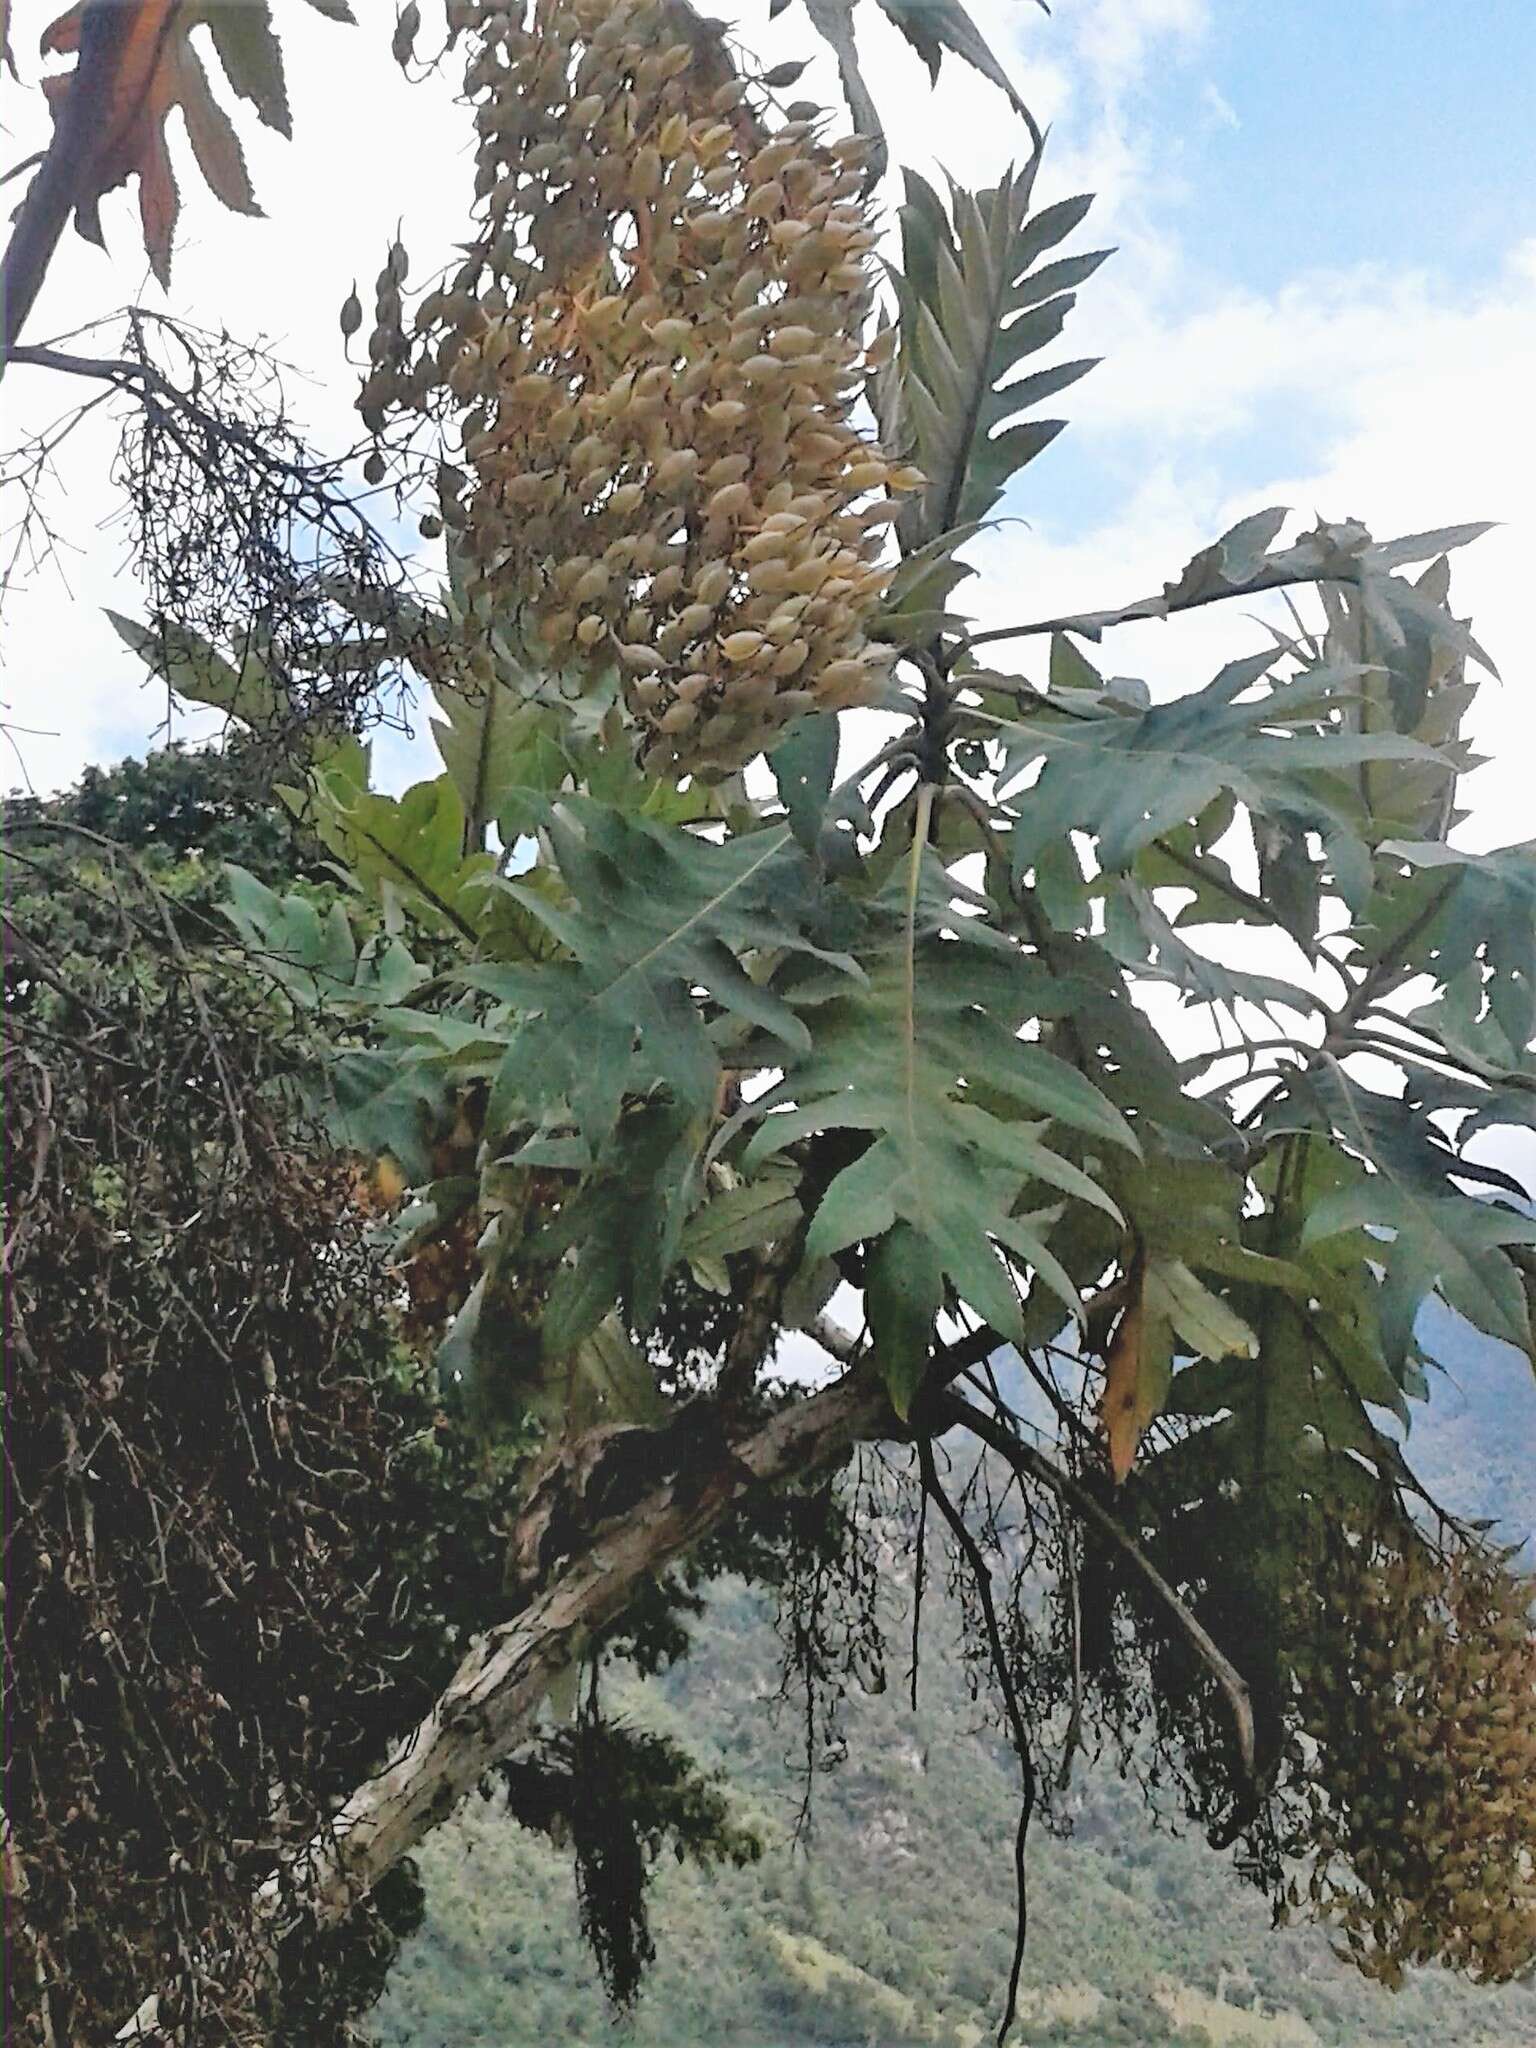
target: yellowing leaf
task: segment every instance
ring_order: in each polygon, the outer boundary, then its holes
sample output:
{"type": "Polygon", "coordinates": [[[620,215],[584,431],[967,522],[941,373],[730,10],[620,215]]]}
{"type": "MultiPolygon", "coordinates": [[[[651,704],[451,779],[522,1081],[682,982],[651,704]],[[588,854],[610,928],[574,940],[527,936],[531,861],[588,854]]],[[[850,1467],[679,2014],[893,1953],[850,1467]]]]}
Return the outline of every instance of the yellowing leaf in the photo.
{"type": "Polygon", "coordinates": [[[1144,1296],[1145,1265],[1139,1253],[1129,1275],[1128,1297],[1105,1356],[1105,1377],[1100,1406],[1100,1418],[1107,1441],[1111,1468],[1116,1484],[1123,1483],[1131,1470],[1143,1432],[1158,1408],[1148,1395],[1148,1335],[1156,1341],[1155,1318],[1148,1318],[1144,1296]]]}
{"type": "Polygon", "coordinates": [[[1123,1482],[1132,1467],[1144,1431],[1164,1407],[1171,1382],[1175,1341],[1194,1354],[1213,1359],[1235,1354],[1254,1358],[1258,1341],[1246,1323],[1176,1258],[1147,1258],[1139,1251],[1129,1273],[1127,1301],[1105,1356],[1105,1381],[1099,1410],[1116,1484],[1123,1482]]]}

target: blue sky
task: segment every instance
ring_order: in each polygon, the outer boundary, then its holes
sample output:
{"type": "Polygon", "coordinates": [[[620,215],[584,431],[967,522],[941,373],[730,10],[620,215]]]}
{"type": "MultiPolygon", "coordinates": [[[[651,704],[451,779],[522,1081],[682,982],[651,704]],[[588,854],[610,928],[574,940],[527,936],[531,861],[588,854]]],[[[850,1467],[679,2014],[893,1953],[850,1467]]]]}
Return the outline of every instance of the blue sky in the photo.
{"type": "Polygon", "coordinates": [[[1181,59],[1151,68],[1139,111],[1189,186],[1188,197],[1172,214],[1178,230],[1227,281],[1268,291],[1299,270],[1370,263],[1431,270],[1450,289],[1484,282],[1499,267],[1512,238],[1536,233],[1536,10],[1525,0],[1219,0],[1211,30],[1181,59]]]}
{"type": "MultiPolygon", "coordinates": [[[[1214,0],[1194,33],[1166,37],[1120,91],[1120,112],[1150,196],[1141,205],[1142,224],[1179,251],[1177,297],[1189,316],[1244,291],[1267,298],[1308,276],[1379,274],[1384,295],[1390,279],[1417,274],[1431,299],[1448,309],[1496,284],[1514,246],[1536,235],[1536,0],[1214,0]]],[[[1222,433],[1206,452],[1212,473],[1238,482],[1318,455],[1350,402],[1348,387],[1332,385],[1289,397],[1222,433]]],[[[1081,394],[1082,429],[1058,443],[1031,481],[1060,521],[1092,523],[1143,457],[1146,434],[1120,420],[1112,437],[1095,433],[1092,386],[1081,394]]],[[[1054,32],[1070,33],[1092,18],[1094,0],[1059,0],[1052,24],[1030,29],[1027,53],[1048,54],[1054,32]]],[[[1155,403],[1149,403],[1146,432],[1156,432],[1155,403]]]]}

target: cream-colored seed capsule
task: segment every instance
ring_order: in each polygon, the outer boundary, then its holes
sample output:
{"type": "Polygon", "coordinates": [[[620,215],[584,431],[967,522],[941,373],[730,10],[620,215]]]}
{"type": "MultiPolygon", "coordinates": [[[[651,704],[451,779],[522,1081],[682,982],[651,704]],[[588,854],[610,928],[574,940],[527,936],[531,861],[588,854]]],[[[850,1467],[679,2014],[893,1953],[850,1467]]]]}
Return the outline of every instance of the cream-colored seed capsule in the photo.
{"type": "Polygon", "coordinates": [[[694,593],[700,603],[712,606],[719,603],[730,589],[733,579],[732,569],[725,562],[716,562],[709,565],[699,574],[694,583],[694,593]]]}
{"type": "Polygon", "coordinates": [[[479,227],[458,273],[408,311],[401,265],[386,264],[362,410],[375,433],[398,408],[434,415],[449,394],[469,474],[442,498],[442,519],[461,533],[472,593],[526,609],[552,648],[574,644],[593,658],[617,645],[638,745],[653,768],[738,765],[806,703],[843,689],[868,690],[865,631],[890,570],[879,566],[881,512],[859,517],[864,491],[921,487],[909,465],[895,467],[853,425],[868,354],[862,334],[870,302],[871,219],[861,189],[865,150],[829,150],[809,102],[780,115],[737,78],[721,79],[717,47],[669,37],[665,0],[562,0],[513,10],[493,0],[450,0],[453,26],[471,38],[466,85],[474,112],[479,227]],[[594,288],[590,254],[608,249],[613,267],[594,288]],[[678,696],[663,675],[687,666],[688,696],[678,696]]]}
{"type": "Polygon", "coordinates": [[[706,502],[705,510],[707,517],[713,520],[733,519],[750,506],[752,499],[750,487],[744,481],[727,484],[714,492],[706,502]]]}

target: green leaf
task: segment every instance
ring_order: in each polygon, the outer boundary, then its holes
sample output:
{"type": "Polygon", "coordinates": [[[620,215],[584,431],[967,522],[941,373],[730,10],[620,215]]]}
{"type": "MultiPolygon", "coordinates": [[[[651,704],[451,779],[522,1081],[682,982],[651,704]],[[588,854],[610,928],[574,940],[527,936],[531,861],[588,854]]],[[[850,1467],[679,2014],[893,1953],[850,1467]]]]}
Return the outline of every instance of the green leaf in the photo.
{"type": "Polygon", "coordinates": [[[404,905],[418,922],[433,930],[473,940],[486,913],[487,891],[495,880],[495,860],[479,851],[465,857],[465,810],[451,777],[446,774],[414,785],[398,800],[325,775],[312,779],[313,802],[306,816],[326,845],[344,862],[356,884],[383,904],[388,915],[404,905]]]}
{"type": "Polygon", "coordinates": [[[1077,693],[1070,715],[1053,715],[1049,709],[1018,721],[994,720],[1007,759],[999,794],[1017,794],[1019,816],[1011,832],[1014,874],[1021,877],[1045,846],[1076,829],[1093,835],[1101,866],[1119,871],[1155,841],[1228,793],[1261,817],[1346,838],[1354,829],[1360,804],[1347,772],[1365,760],[1441,760],[1431,749],[1396,732],[1365,733],[1343,729],[1337,721],[1353,700],[1361,671],[1357,665],[1316,667],[1282,680],[1267,676],[1277,658],[1268,652],[1229,664],[1204,690],[1136,712],[1106,692],[1092,708],[1077,693]],[[1024,795],[1024,779],[1039,761],[1044,767],[1024,795]]]}
{"type": "Polygon", "coordinates": [[[433,694],[441,716],[430,721],[438,752],[458,794],[464,813],[462,852],[476,852],[484,846],[487,827],[496,819],[542,712],[499,671],[491,671],[472,684],[436,683],[433,694]]]}
{"type": "Polygon", "coordinates": [[[1188,1266],[1178,1259],[1153,1259],[1148,1262],[1143,1284],[1143,1296],[1146,1312],[1168,1323],[1194,1354],[1210,1358],[1238,1355],[1250,1358],[1258,1357],[1259,1342],[1246,1322],[1200,1282],[1188,1266]]]}
{"type": "Polygon", "coordinates": [[[802,1213],[794,1177],[770,1173],[724,1189],[707,1200],[692,1216],[681,1234],[681,1251],[690,1260],[715,1260],[781,1237],[796,1227],[802,1213]]]}
{"type": "Polygon", "coordinates": [[[800,845],[810,852],[816,851],[836,772],[841,730],[836,714],[819,713],[798,720],[767,757],[792,832],[800,845]]]}
{"type": "Polygon", "coordinates": [[[901,344],[893,374],[883,386],[882,434],[912,456],[930,481],[909,504],[897,525],[905,553],[922,549],[956,528],[984,519],[1010,478],[1060,431],[1061,421],[1022,421],[1020,415],[1086,373],[1091,362],[1073,362],[1020,378],[1014,374],[1025,360],[1055,340],[1074,301],[1067,287],[1090,276],[1108,252],[1094,252],[1032,278],[1033,263],[1081,219],[1089,201],[1069,200],[1029,218],[1034,166],[977,195],[952,186],[950,213],[918,173],[906,171],[907,199],[901,213],[903,260],[894,277],[902,310],[901,344]]]}
{"type": "MultiPolygon", "coordinates": [[[[914,47],[935,79],[944,53],[951,53],[968,63],[1004,92],[1038,143],[1039,132],[1035,122],[960,0],[880,0],[881,9],[914,47]]],[[[836,54],[844,97],[856,132],[874,139],[879,145],[870,167],[872,180],[883,173],[888,156],[881,120],[859,66],[853,28],[853,0],[804,0],[811,23],[836,54]]]]}
{"type": "Polygon", "coordinates": [[[577,1371],[597,1409],[591,1420],[653,1425],[666,1418],[668,1407],[645,1360],[616,1317],[608,1316],[578,1346],[575,1357],[577,1371]]]}
{"type": "Polygon", "coordinates": [[[259,120],[285,137],[291,138],[291,119],[280,46],[272,27],[270,9],[265,0],[216,0],[203,14],[230,87],[256,109],[259,120]]]}
{"type": "MultiPolygon", "coordinates": [[[[915,49],[936,81],[943,55],[948,51],[963,60],[1006,94],[1017,113],[1033,131],[1034,119],[965,8],[956,0],[878,0],[883,12],[915,49]]],[[[1049,12],[1044,0],[1037,0],[1043,11],[1049,12]]]]}
{"type": "Polygon", "coordinates": [[[272,721],[289,706],[289,692],[275,683],[264,663],[249,648],[236,666],[191,628],[166,620],[155,626],[135,621],[107,607],[105,613],[123,642],[182,698],[219,709],[249,725],[258,727],[272,721]]]}
{"type": "Polygon", "coordinates": [[[1431,875],[1439,886],[1423,893],[1425,917],[1407,958],[1432,972],[1443,983],[1452,983],[1478,963],[1481,996],[1485,996],[1490,1017],[1515,1065],[1523,1064],[1536,1034],[1536,841],[1479,855],[1437,843],[1389,840],[1379,848],[1382,854],[1431,875]]]}
{"type": "Polygon", "coordinates": [[[805,0],[806,11],[813,25],[836,54],[840,82],[855,132],[870,138],[878,146],[869,166],[872,180],[882,175],[888,158],[880,116],[860,70],[853,28],[853,0],[805,0]]]}
{"type": "Polygon", "coordinates": [[[231,863],[226,869],[230,898],[224,909],[245,943],[248,954],[304,1008],[335,1006],[379,1009],[406,1002],[428,978],[428,972],[398,940],[373,938],[359,951],[344,905],[335,902],[323,919],[311,898],[294,892],[281,897],[243,869],[231,863]]]}
{"type": "Polygon", "coordinates": [[[397,1160],[409,1186],[423,1185],[433,1177],[428,1143],[431,1132],[441,1124],[450,1094],[444,1075],[425,1061],[403,1057],[398,1049],[369,1048],[346,1052],[331,1062],[325,1073],[329,1097],[329,1122],[338,1145],[372,1158],[387,1152],[397,1160]]]}
{"type": "Polygon", "coordinates": [[[1394,1372],[1412,1352],[1414,1321],[1425,1298],[1435,1291],[1478,1327],[1530,1352],[1532,1338],[1521,1279],[1509,1249],[1536,1242],[1536,1218],[1466,1193],[1459,1183],[1467,1180],[1513,1193],[1518,1186],[1499,1170],[1458,1155],[1435,1125],[1404,1102],[1372,1093],[1335,1060],[1326,1056],[1316,1071],[1288,1081],[1287,1098],[1261,1121],[1265,1132],[1314,1131],[1332,1141],[1326,1156],[1332,1181],[1306,1204],[1301,1240],[1304,1247],[1346,1232],[1358,1232],[1356,1255],[1383,1268],[1379,1315],[1383,1351],[1394,1372]]]}
{"type": "Polygon", "coordinates": [[[954,889],[930,853],[908,904],[909,878],[898,875],[870,909],[870,928],[856,947],[867,981],[835,983],[813,968],[784,978],[784,998],[806,1009],[810,1044],[785,1056],[783,1079],[748,1112],[759,1123],[744,1156],[748,1170],[802,1138],[835,1130],[866,1134],[868,1145],[833,1180],[814,1213],[805,1249],[811,1260],[884,1235],[899,1219],[926,1240],[964,1300],[1006,1333],[1019,1328],[1018,1293],[1003,1253],[1041,1275],[1076,1313],[1077,1290],[1046,1244],[1046,1226],[1020,1207],[1030,1187],[1049,1189],[1116,1214],[1111,1198],[1059,1148],[1053,1128],[1135,1151],[1135,1139],[1106,1097],[1070,1065],[1018,1033],[1041,1014],[1057,1013],[1070,994],[1046,969],[976,919],[959,917],[949,905],[954,889]]]}
{"type": "Polygon", "coordinates": [[[749,954],[809,953],[841,977],[855,972],[851,961],[816,944],[821,885],[814,868],[783,827],[713,843],[687,831],[625,816],[584,799],[570,798],[550,810],[547,833],[571,902],[559,905],[521,885],[506,885],[570,955],[536,972],[488,966],[469,969],[464,979],[521,1013],[497,1086],[499,1116],[516,1103],[535,1119],[564,1101],[596,1150],[612,1135],[622,1100],[659,1085],[698,1113],[713,1107],[720,1070],[719,1053],[693,993],[699,987],[742,1026],[761,1029],[791,1047],[807,1043],[806,1024],[743,959],[749,954]]]}
{"type": "Polygon", "coordinates": [[[943,1302],[944,1280],[942,1261],[931,1242],[907,1224],[898,1222],[882,1236],[870,1255],[866,1271],[866,1303],[876,1367],[885,1383],[897,1416],[906,1421],[931,1355],[934,1320],[943,1302]]]}

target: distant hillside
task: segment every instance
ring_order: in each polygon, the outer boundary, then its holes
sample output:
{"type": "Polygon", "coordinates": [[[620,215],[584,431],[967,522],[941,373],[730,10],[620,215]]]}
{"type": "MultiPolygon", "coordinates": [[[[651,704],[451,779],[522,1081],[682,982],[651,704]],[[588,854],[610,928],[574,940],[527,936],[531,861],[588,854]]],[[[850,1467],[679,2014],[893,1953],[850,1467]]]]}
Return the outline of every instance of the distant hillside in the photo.
{"type": "Polygon", "coordinates": [[[1410,1462],[1442,1504],[1463,1515],[1495,1518],[1502,1538],[1524,1544],[1527,1562],[1536,1569],[1536,1380],[1529,1361],[1512,1348],[1489,1339],[1437,1304],[1429,1305],[1418,1329],[1422,1341],[1444,1370],[1432,1376],[1431,1401],[1416,1417],[1407,1443],[1410,1462]]]}
{"type": "MultiPolygon", "coordinates": [[[[764,1604],[737,1586],[721,1590],[699,1628],[697,1652],[677,1673],[624,1695],[627,1713],[684,1741],[705,1765],[724,1765],[772,1847],[757,1867],[708,1875],[668,1866],[655,1877],[653,1921],[659,1956],[632,2022],[614,2032],[577,1930],[570,1863],[481,1803],[436,1836],[421,1859],[429,1884],[429,1922],[403,1955],[376,2023],[380,2048],[534,2048],[550,2041],[632,2048],[978,2047],[989,2038],[1011,1948],[1011,1840],[1017,1785],[1011,1758],[970,1699],[950,1617],[935,1601],[916,1716],[898,1687],[848,1702],[849,1760],[817,1778],[810,1850],[789,1845],[801,1793],[795,1709],[774,1709],[778,1648],[764,1604]]],[[[1133,1793],[1104,1768],[1088,1775],[1072,1840],[1036,1835],[1031,1848],[1031,1932],[1020,2048],[1134,2048],[1166,2042],[1269,2048],[1536,2048],[1536,1988],[1487,1990],[1423,1975],[1394,1997],[1336,1960],[1318,1929],[1271,1931],[1267,1906],[1204,1841],[1156,1831],[1133,1793]]],[[[1536,1386],[1527,1363],[1451,1324],[1428,1333],[1453,1374],[1414,1429],[1413,1457],[1447,1506],[1499,1518],[1516,1535],[1536,1527],[1536,1386]]]]}

